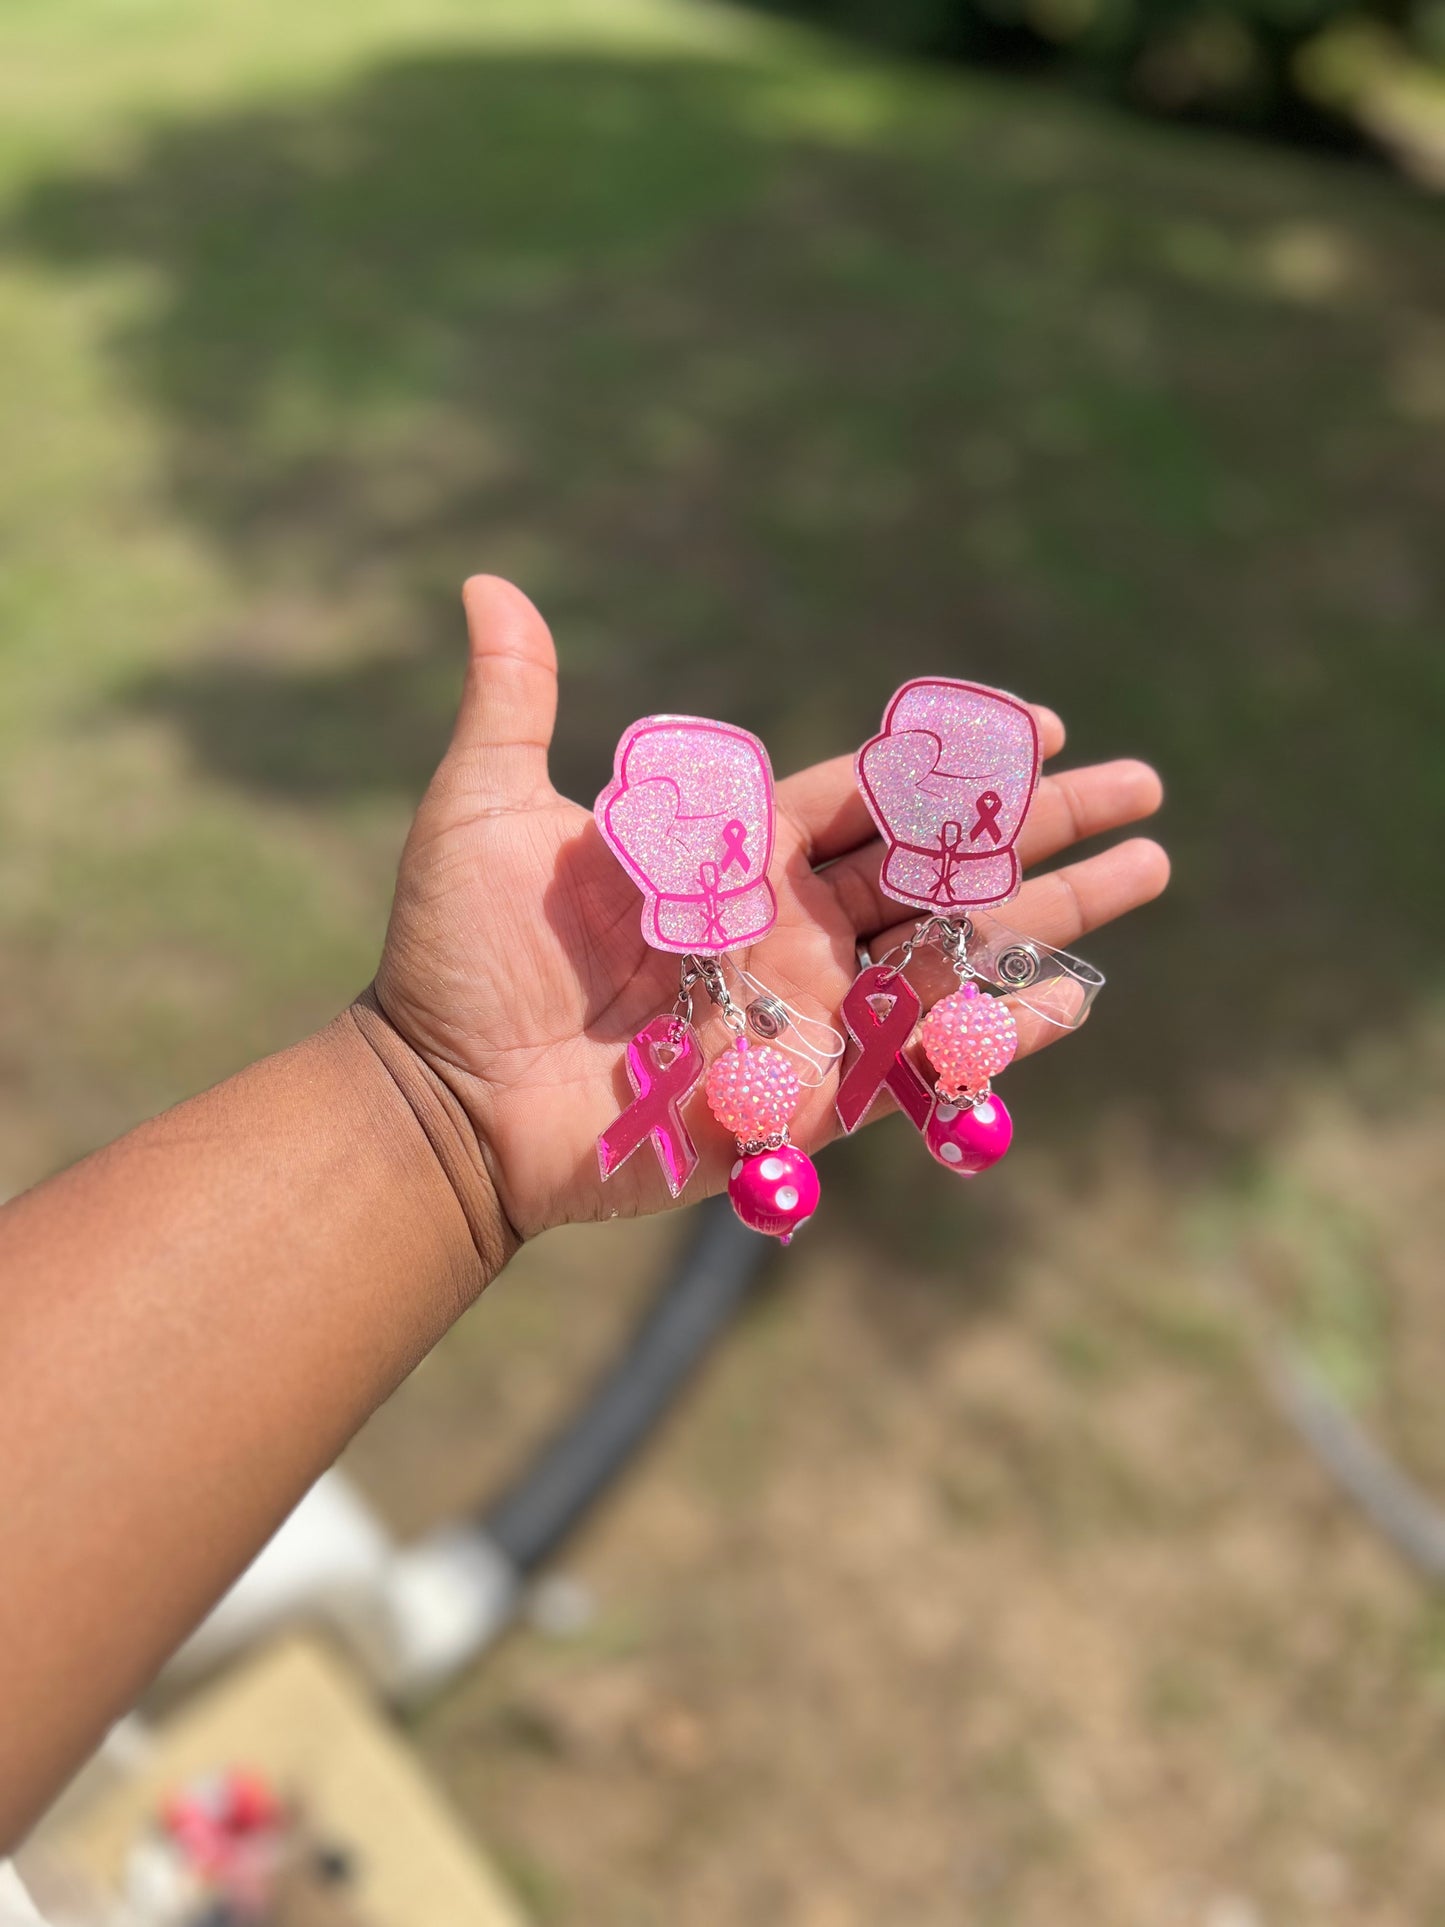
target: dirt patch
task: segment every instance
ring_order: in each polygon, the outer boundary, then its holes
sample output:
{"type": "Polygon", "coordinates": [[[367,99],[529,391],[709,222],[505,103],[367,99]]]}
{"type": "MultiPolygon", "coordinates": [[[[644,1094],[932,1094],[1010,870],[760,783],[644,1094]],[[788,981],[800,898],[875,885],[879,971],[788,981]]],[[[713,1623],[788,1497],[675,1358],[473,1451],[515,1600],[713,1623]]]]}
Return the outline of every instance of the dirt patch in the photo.
{"type": "MultiPolygon", "coordinates": [[[[1268,1168],[1204,1231],[1146,1162],[1082,1189],[1017,1171],[1002,1206],[1017,1234],[1003,1290],[970,1285],[971,1199],[959,1196],[955,1265],[877,1272],[825,1232],[798,1248],[680,1415],[567,1563],[596,1599],[596,1619],[573,1639],[515,1635],[421,1723],[418,1740],[546,1922],[604,1923],[1008,1923],[1325,1922],[1412,1927],[1445,1906],[1445,1844],[1425,1819],[1444,1788],[1445,1675],[1439,1614],[1311,1462],[1263,1390],[1238,1292],[1264,1310],[1251,1259],[1282,1233],[1260,1203],[1306,1167],[1322,1178],[1346,1159],[1352,1200],[1419,1222],[1421,1157],[1350,1158],[1354,1118],[1306,1097],[1268,1168]]],[[[603,1272],[584,1233],[542,1243],[380,1419],[355,1456],[365,1478],[386,1464],[393,1498],[456,1481],[457,1441],[527,1433],[605,1346],[613,1281],[657,1262],[657,1232],[616,1230],[603,1272]]],[[[1443,1316],[1424,1269],[1384,1279],[1405,1330],[1440,1341],[1443,1316]]],[[[1399,1149],[1419,1142],[1424,1109],[1403,1107],[1399,1149]]]]}

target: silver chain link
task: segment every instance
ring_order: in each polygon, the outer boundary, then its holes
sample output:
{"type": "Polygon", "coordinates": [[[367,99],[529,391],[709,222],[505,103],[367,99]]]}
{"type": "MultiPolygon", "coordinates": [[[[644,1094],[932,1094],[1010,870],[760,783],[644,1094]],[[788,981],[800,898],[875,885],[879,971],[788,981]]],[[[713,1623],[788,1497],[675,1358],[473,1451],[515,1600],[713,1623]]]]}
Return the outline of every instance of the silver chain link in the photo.
{"type": "Polygon", "coordinates": [[[686,999],[687,1023],[692,1021],[692,989],[700,982],[728,1028],[739,1035],[746,1027],[746,1016],[729,994],[719,960],[688,953],[682,957],[680,972],[679,1007],[686,999]]]}
{"type": "Polygon", "coordinates": [[[904,943],[888,953],[881,961],[886,966],[896,959],[889,974],[896,975],[907,969],[917,950],[931,943],[936,944],[961,981],[977,975],[967,958],[967,945],[973,934],[972,922],[966,916],[957,921],[941,914],[932,914],[919,922],[904,943]]]}

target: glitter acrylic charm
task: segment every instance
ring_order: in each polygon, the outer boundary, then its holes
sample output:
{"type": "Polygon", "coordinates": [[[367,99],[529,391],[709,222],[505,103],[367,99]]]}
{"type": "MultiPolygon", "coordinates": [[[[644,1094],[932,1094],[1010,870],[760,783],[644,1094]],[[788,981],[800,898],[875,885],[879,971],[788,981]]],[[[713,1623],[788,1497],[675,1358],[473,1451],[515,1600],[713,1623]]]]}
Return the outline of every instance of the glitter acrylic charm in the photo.
{"type": "Polygon", "coordinates": [[[938,914],[1004,902],[1016,894],[1022,877],[1015,844],[1038,782],[1041,746],[1032,712],[1016,697],[985,686],[949,678],[918,678],[898,689],[884,714],[882,730],[859,750],[855,768],[862,795],[882,834],[887,849],[880,880],[883,890],[896,901],[938,914]]]}
{"type": "Polygon", "coordinates": [[[681,954],[716,955],[766,936],[776,918],[776,899],[767,875],[774,839],[774,784],[767,752],[758,737],[737,726],[694,717],[661,715],[642,719],[626,730],[617,748],[613,780],[598,797],[594,814],[604,839],[643,893],[642,932],[651,947],[681,954]]]}

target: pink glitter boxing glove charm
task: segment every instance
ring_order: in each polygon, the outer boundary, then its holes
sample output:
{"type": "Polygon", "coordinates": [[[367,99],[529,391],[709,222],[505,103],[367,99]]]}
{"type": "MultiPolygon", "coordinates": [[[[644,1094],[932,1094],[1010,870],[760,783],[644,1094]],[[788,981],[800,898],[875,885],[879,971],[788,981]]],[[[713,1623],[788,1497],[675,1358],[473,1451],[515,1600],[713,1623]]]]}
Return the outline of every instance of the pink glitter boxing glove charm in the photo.
{"type": "MultiPolygon", "coordinates": [[[[729,993],[722,960],[729,949],[759,941],[774,925],[777,902],[767,872],[774,841],[774,786],[767,752],[757,737],[734,725],[694,717],[665,715],[641,719],[624,733],[616,754],[613,780],[596,800],[595,819],[608,845],[642,892],[642,933],[649,946],[681,957],[679,995],[674,1009],[653,1019],[628,1045],[625,1063],[636,1097],[597,1140],[604,1181],[646,1140],[652,1143],[672,1195],[677,1197],[699,1161],[679,1108],[705,1076],[703,1051],[692,1022],[694,989],[700,982],[735,1034],[735,1043],[705,1072],[708,1106],[739,1142],[728,1195],[743,1222],[786,1243],[817,1206],[820,1186],[810,1158],[788,1142],[788,1128],[802,1085],[787,1053],[766,1043],[753,1047],[741,1033],[748,1021],[729,993]]],[[[786,1027],[788,1006],[768,996],[769,1021],[786,1027]]],[[[756,982],[732,965],[736,981],[756,982]]]]}
{"type": "Polygon", "coordinates": [[[960,1175],[974,1175],[1002,1159],[1012,1141],[1013,1121],[990,1081],[1012,1061],[1019,1040],[1014,1012],[1001,998],[981,994],[981,980],[1012,993],[1046,1021],[1071,1029],[1081,1021],[1103,980],[1092,967],[1036,941],[1019,937],[982,913],[1016,895],[1022,878],[1016,845],[1039,780],[1040,744],[1032,712],[1018,698],[985,686],[947,678],[919,678],[902,685],[888,705],[880,732],[862,747],[855,762],[859,787],[886,845],[879,886],[892,899],[927,912],[896,956],[876,965],[867,960],[844,1000],[841,1014],[859,1051],[840,1082],[836,1106],[845,1131],[857,1129],[879,1091],[887,1085],[937,1161],[960,1175]],[[921,1002],[904,974],[916,950],[935,943],[952,965],[960,985],[922,1018],[921,1002]],[[910,1052],[915,1033],[937,1082],[931,1087],[910,1052]],[[1048,988],[1048,1001],[1036,1002],[1021,994],[1036,985],[1048,988]]]}
{"type": "Polygon", "coordinates": [[[757,737],[734,725],[686,716],[654,716],[631,725],[618,744],[613,780],[598,798],[594,814],[605,840],[643,893],[643,935],[652,947],[681,954],[716,955],[766,936],[776,918],[776,898],[767,876],[774,836],[773,779],[766,749],[757,737]]]}
{"type": "Polygon", "coordinates": [[[887,846],[881,884],[893,899],[933,912],[1005,902],[1016,893],[1022,878],[1015,845],[1038,780],[1041,750],[1033,714],[1018,698],[980,685],[938,677],[912,680],[898,689],[884,714],[882,732],[863,746],[856,759],[857,782],[887,846]]]}

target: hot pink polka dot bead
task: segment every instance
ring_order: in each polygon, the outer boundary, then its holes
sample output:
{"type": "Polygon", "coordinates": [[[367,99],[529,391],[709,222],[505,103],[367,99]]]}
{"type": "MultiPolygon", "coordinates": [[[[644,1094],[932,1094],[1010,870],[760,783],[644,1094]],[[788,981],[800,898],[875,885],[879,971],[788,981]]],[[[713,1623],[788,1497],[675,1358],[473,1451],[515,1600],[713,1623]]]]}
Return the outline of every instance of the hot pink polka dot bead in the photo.
{"type": "Polygon", "coordinates": [[[743,1144],[766,1141],[784,1131],[797,1107],[801,1087],[797,1072],[786,1054],[766,1045],[752,1046],[746,1038],[739,1038],[734,1047],[716,1059],[708,1070],[705,1087],[708,1104],[714,1116],[743,1144]]]}
{"type": "Polygon", "coordinates": [[[772,1151],[762,1151],[741,1157],[733,1164],[728,1190],[733,1207],[741,1221],[751,1229],[778,1238],[785,1247],[816,1210],[820,1196],[820,1183],[812,1159],[791,1143],[772,1151]]]}
{"type": "Polygon", "coordinates": [[[936,1073],[940,1097],[953,1102],[980,1089],[1011,1062],[1017,1049],[1017,1028],[1012,1014],[1002,1000],[980,994],[976,985],[968,982],[934,1006],[924,1019],[920,1033],[925,1052],[936,1073]]]}
{"type": "Polygon", "coordinates": [[[1002,1100],[996,1094],[972,1104],[957,1105],[940,1099],[932,1108],[925,1130],[925,1142],[932,1156],[958,1175],[976,1175],[999,1161],[1008,1152],[1013,1136],[1012,1118],[1002,1100]]]}

